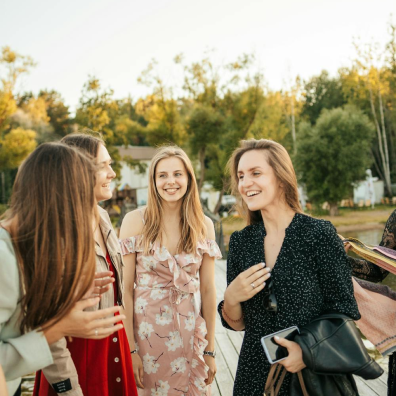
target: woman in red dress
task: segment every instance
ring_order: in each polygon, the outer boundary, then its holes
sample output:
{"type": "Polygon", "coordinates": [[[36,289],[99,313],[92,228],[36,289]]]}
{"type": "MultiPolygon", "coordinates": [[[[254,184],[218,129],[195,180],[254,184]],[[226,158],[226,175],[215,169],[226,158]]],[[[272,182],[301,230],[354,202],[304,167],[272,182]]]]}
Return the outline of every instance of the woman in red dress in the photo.
{"type": "MultiPolygon", "coordinates": [[[[103,340],[90,340],[75,338],[61,341],[51,346],[54,364],[36,373],[36,381],[33,396],[55,396],[59,394],[67,396],[137,396],[137,391],[133,371],[129,345],[124,328],[103,340]]],[[[106,211],[98,207],[99,217],[93,225],[96,244],[96,270],[98,274],[110,270],[116,280],[106,293],[101,294],[101,299],[97,309],[102,309],[116,305],[123,305],[123,277],[122,272],[123,264],[118,240],[106,211]]],[[[97,202],[110,199],[112,195],[109,182],[116,176],[111,167],[111,158],[101,139],[90,135],[82,134],[71,134],[62,139],[63,143],[80,148],[95,158],[98,166],[95,189],[95,198],[97,202]]],[[[106,276],[111,276],[110,272],[106,272],[106,276]]]]}

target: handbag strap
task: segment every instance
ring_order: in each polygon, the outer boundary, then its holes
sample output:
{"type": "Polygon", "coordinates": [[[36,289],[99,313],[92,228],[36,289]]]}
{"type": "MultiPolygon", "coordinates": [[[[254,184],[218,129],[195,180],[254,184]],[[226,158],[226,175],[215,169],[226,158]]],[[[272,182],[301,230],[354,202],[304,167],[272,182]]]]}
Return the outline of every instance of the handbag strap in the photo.
{"type": "Polygon", "coordinates": [[[285,371],[284,367],[279,364],[275,364],[271,366],[267,379],[265,386],[264,392],[263,396],[277,396],[286,374],[286,369],[285,371]]]}
{"type": "MultiPolygon", "coordinates": [[[[278,363],[271,366],[266,382],[263,396],[277,396],[279,392],[287,372],[285,368],[278,363]]],[[[301,371],[296,373],[298,377],[301,388],[304,396],[309,396],[307,391],[303,377],[301,371]]]]}

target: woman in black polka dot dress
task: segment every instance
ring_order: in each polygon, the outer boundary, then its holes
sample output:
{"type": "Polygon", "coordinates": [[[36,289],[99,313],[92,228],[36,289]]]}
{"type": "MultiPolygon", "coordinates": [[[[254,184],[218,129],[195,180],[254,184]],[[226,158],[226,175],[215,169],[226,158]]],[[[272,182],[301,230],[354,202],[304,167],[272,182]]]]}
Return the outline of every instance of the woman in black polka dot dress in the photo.
{"type": "MultiPolygon", "coordinates": [[[[260,342],[261,337],[294,325],[302,326],[326,311],[344,313],[357,321],[360,316],[353,294],[350,266],[342,244],[330,222],[315,219],[303,214],[298,199],[297,183],[295,173],[288,152],[278,143],[263,139],[243,141],[230,160],[230,168],[234,193],[241,197],[241,210],[247,219],[249,225],[241,231],[233,233],[230,240],[227,264],[227,288],[224,299],[219,305],[219,311],[224,326],[232,330],[245,330],[234,387],[234,396],[262,396],[270,367],[260,342]],[[271,303],[276,296],[276,304],[271,303]]],[[[281,339],[278,343],[288,348],[289,356],[280,363],[290,372],[296,372],[304,368],[301,349],[297,343],[281,339]]],[[[288,395],[289,373],[285,379],[279,395],[288,395]]]]}

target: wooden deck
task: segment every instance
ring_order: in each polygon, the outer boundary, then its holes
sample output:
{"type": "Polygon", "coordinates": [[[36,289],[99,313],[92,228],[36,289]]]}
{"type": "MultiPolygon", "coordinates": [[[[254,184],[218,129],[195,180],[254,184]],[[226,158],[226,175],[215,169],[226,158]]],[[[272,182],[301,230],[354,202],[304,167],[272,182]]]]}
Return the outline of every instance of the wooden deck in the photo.
{"type": "MultiPolygon", "coordinates": [[[[242,344],[243,336],[243,332],[236,332],[225,329],[221,324],[219,317],[217,315],[216,330],[216,345],[217,355],[216,359],[217,367],[217,373],[215,378],[215,382],[212,386],[212,396],[232,396],[233,386],[237,365],[239,353],[242,344]]],[[[387,359],[383,358],[380,363],[386,371],[379,379],[370,381],[364,381],[359,377],[355,377],[358,387],[360,396],[387,396],[387,387],[386,383],[387,377],[387,359]]],[[[217,298],[218,304],[223,298],[226,285],[226,263],[223,259],[216,262],[216,276],[217,298]]]]}

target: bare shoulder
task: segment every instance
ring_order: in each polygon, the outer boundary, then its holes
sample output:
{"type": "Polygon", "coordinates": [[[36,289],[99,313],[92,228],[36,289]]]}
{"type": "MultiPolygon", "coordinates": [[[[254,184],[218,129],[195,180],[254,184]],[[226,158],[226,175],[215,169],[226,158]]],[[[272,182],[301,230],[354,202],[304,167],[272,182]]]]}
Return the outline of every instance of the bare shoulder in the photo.
{"type": "Polygon", "coordinates": [[[120,233],[120,239],[128,238],[129,237],[136,236],[142,233],[143,227],[144,225],[142,219],[142,214],[144,214],[145,209],[142,211],[141,209],[137,209],[126,214],[122,222],[120,233]]]}
{"type": "Polygon", "coordinates": [[[206,238],[209,239],[215,239],[215,233],[213,221],[207,216],[205,216],[206,235],[206,238]]]}

